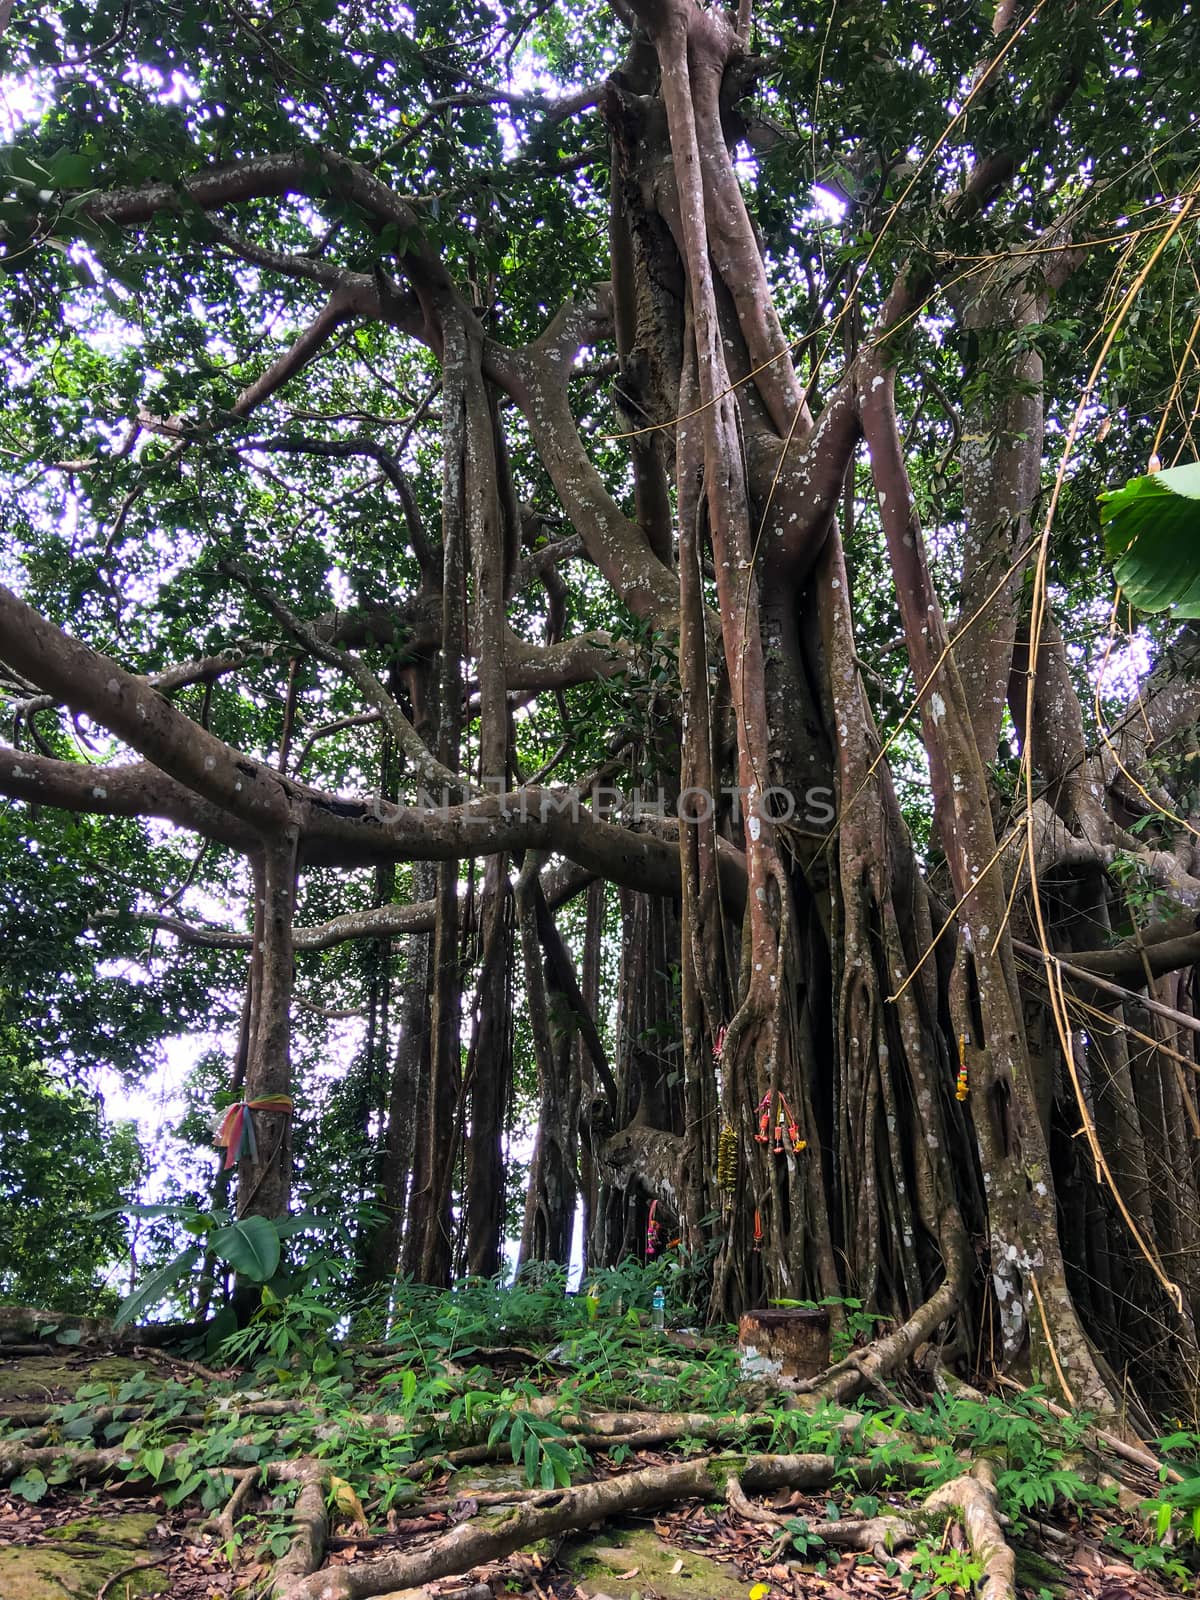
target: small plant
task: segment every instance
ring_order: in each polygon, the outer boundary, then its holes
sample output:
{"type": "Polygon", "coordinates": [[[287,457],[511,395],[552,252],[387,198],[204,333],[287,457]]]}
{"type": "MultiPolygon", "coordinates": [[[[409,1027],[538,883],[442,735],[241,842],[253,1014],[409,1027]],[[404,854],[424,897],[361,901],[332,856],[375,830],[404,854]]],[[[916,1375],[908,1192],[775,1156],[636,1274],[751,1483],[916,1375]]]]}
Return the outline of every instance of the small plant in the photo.
{"type": "MultiPolygon", "coordinates": [[[[121,1214],[165,1220],[193,1241],[158,1269],[121,1303],[113,1323],[118,1328],[136,1320],[180,1293],[208,1255],[247,1281],[261,1285],[274,1281],[281,1268],[284,1242],[307,1233],[346,1241],[341,1219],[327,1219],[308,1212],[274,1221],[261,1216],[233,1217],[228,1212],[169,1204],[156,1204],[119,1207],[121,1214]]],[[[325,1259],[318,1250],[306,1262],[305,1276],[320,1278],[325,1259]]],[[[95,1214],[96,1221],[118,1213],[108,1211],[95,1214]]]]}
{"type": "Polygon", "coordinates": [[[834,1360],[840,1360],[857,1346],[868,1342],[877,1336],[878,1325],[893,1319],[865,1310],[863,1300],[854,1297],[826,1296],[820,1300],[774,1299],[769,1304],[777,1307],[815,1309],[841,1308],[841,1326],[836,1328],[831,1339],[831,1354],[834,1360]]]}
{"type": "Polygon", "coordinates": [[[266,1361],[273,1365],[280,1380],[297,1371],[323,1376],[336,1370],[339,1358],[328,1337],[332,1325],[338,1321],[340,1313],[305,1293],[278,1297],[267,1283],[261,1289],[261,1300],[247,1327],[227,1336],[218,1347],[218,1358],[227,1365],[247,1366],[266,1361]]]}
{"type": "Polygon", "coordinates": [[[982,1564],[967,1553],[951,1548],[942,1548],[940,1541],[922,1540],[914,1548],[910,1569],[896,1573],[897,1581],[913,1600],[955,1590],[970,1596],[983,1574],[982,1564]]]}
{"type": "Polygon", "coordinates": [[[1120,1527],[1112,1527],[1105,1531],[1103,1542],[1137,1571],[1150,1573],[1176,1583],[1185,1593],[1194,1590],[1196,1575],[1194,1562],[1190,1565],[1177,1550],[1163,1544],[1160,1539],[1148,1543],[1144,1533],[1139,1537],[1120,1527]]]}
{"type": "Polygon", "coordinates": [[[514,1464],[522,1464],[526,1482],[531,1486],[547,1489],[570,1486],[573,1472],[581,1469],[587,1462],[582,1450],[556,1420],[502,1406],[497,1412],[488,1437],[489,1445],[507,1437],[514,1464]]]}
{"type": "Polygon", "coordinates": [[[809,1561],[815,1552],[821,1552],[825,1547],[825,1540],[811,1530],[808,1520],[804,1518],[791,1518],[784,1523],[784,1531],[787,1541],[802,1561],[809,1561]]]}

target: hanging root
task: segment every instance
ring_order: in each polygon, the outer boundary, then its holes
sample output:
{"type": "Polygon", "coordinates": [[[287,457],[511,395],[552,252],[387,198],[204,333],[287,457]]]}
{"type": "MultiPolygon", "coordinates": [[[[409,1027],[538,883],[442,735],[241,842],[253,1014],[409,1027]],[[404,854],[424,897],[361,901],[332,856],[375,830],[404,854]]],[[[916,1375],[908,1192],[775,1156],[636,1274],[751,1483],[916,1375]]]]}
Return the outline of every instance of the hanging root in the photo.
{"type": "Polygon", "coordinates": [[[1015,1600],[1015,1556],[1002,1531],[997,1505],[994,1475],[990,1463],[982,1459],[967,1473],[941,1486],[926,1500],[926,1509],[930,1514],[957,1515],[963,1526],[972,1552],[982,1569],[979,1591],[981,1600],[1015,1600]]]}

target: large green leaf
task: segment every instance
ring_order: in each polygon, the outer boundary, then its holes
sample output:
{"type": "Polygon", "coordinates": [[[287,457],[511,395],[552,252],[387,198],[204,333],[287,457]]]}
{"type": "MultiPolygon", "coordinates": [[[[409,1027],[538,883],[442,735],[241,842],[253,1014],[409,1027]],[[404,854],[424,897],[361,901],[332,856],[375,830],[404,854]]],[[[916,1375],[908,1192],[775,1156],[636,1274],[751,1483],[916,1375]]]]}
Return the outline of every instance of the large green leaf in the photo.
{"type": "Polygon", "coordinates": [[[250,1216],[212,1234],[209,1243],[214,1253],[239,1273],[255,1282],[264,1282],[273,1276],[278,1266],[280,1257],[280,1235],[275,1224],[262,1216],[250,1216]]]}
{"type": "Polygon", "coordinates": [[[1181,617],[1200,618],[1200,462],[1130,479],[1123,488],[1100,496],[1107,553],[1113,558],[1115,577],[1129,600],[1142,611],[1160,611],[1173,606],[1181,617]]]}
{"type": "Polygon", "coordinates": [[[162,1300],[170,1290],[190,1272],[200,1256],[200,1249],[195,1246],[190,1246],[181,1252],[157,1272],[119,1306],[114,1322],[115,1329],[135,1320],[162,1300]]]}

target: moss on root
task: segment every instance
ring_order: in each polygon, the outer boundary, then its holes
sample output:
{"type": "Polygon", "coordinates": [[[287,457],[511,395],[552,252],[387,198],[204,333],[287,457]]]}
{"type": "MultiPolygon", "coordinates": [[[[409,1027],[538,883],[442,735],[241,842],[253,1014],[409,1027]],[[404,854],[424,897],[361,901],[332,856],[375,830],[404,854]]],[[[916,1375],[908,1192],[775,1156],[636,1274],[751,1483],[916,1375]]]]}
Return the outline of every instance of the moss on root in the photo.
{"type": "Polygon", "coordinates": [[[664,1600],[726,1600],[739,1587],[733,1569],[694,1551],[670,1547],[648,1529],[624,1529],[610,1525],[592,1537],[568,1540],[558,1551],[558,1560],[571,1571],[582,1594],[606,1594],[614,1600],[628,1600],[635,1594],[652,1593],[664,1600]]]}
{"type": "MultiPolygon", "coordinates": [[[[149,1555],[149,1540],[158,1519],[152,1514],[132,1513],[114,1517],[97,1515],[83,1518],[55,1529],[47,1543],[0,1549],[0,1596],[23,1600],[94,1600],[104,1583],[149,1555]]],[[[161,1568],[131,1572],[119,1582],[118,1594],[131,1597],[165,1594],[171,1583],[161,1568]]]]}
{"type": "Polygon", "coordinates": [[[74,1360],[64,1351],[49,1351],[46,1355],[27,1356],[0,1363],[0,1404],[58,1402],[71,1397],[82,1384],[99,1382],[118,1384],[145,1370],[144,1364],[128,1357],[106,1356],[87,1361],[74,1360]]]}

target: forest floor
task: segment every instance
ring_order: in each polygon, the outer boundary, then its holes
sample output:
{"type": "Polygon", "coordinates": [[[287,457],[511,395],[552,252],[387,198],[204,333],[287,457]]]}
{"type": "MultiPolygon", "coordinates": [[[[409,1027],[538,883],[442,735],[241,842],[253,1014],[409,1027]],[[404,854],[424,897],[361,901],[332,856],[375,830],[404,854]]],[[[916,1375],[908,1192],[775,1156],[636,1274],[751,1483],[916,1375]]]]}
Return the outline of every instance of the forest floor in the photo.
{"type": "Polygon", "coordinates": [[[291,1313],[262,1319],[202,1360],[143,1348],[67,1322],[42,1323],[42,1336],[0,1348],[0,1600],[126,1600],[153,1593],[192,1600],[247,1594],[281,1600],[492,1600],[503,1595],[533,1600],[878,1600],[983,1594],[990,1600],[1143,1600],[1194,1592],[1200,1479],[1190,1432],[1123,1455],[1085,1418],[1052,1416],[1037,1394],[988,1395],[899,1375],[849,1408],[743,1387],[731,1341],[653,1335],[636,1314],[535,1328],[537,1303],[496,1304],[427,1294],[386,1340],[343,1346],[291,1313]]]}

